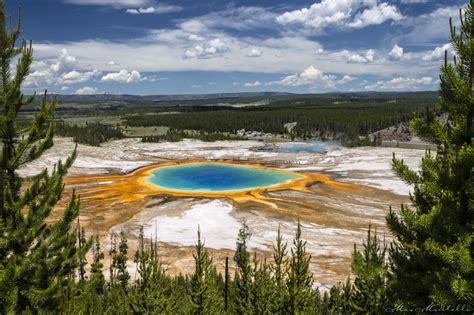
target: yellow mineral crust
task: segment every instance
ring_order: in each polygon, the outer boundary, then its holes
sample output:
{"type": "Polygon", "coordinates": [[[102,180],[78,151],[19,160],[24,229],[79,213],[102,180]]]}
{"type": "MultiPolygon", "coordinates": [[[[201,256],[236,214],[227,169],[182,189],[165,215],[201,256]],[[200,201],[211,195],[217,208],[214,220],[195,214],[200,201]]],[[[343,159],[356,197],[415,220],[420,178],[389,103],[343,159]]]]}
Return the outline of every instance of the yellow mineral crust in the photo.
{"type": "MultiPolygon", "coordinates": [[[[153,174],[151,172],[159,168],[194,163],[209,163],[209,161],[199,160],[193,160],[184,162],[173,162],[149,165],[138,169],[130,173],[122,175],[113,175],[65,178],[65,182],[73,184],[94,183],[94,187],[80,189],[81,199],[86,200],[96,199],[112,201],[131,202],[143,200],[146,196],[161,195],[169,195],[187,197],[194,197],[229,198],[237,202],[256,201],[275,207],[273,203],[265,201],[266,197],[262,193],[280,190],[293,190],[305,192],[309,192],[307,187],[316,183],[323,183],[332,187],[343,190],[349,190],[353,188],[351,184],[341,183],[331,180],[327,175],[319,173],[291,172],[299,176],[298,177],[276,185],[239,190],[214,191],[172,190],[174,189],[161,188],[149,182],[148,179],[153,174]]],[[[276,169],[267,167],[259,164],[228,161],[217,161],[219,163],[250,166],[262,169],[285,171],[284,169],[276,169]]]]}

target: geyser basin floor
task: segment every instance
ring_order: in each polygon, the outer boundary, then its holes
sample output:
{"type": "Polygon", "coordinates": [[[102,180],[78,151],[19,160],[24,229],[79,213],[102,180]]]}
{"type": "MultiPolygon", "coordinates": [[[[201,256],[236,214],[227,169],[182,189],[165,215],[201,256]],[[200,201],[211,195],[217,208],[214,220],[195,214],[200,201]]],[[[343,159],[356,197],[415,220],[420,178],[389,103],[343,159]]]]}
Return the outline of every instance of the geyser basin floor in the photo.
{"type": "Polygon", "coordinates": [[[152,176],[149,177],[148,182],[160,188],[170,189],[180,191],[218,192],[231,191],[246,191],[258,188],[270,187],[294,180],[305,178],[302,175],[292,172],[245,165],[240,165],[225,163],[206,162],[202,163],[191,163],[164,167],[160,167],[155,170],[151,171],[152,176]]]}

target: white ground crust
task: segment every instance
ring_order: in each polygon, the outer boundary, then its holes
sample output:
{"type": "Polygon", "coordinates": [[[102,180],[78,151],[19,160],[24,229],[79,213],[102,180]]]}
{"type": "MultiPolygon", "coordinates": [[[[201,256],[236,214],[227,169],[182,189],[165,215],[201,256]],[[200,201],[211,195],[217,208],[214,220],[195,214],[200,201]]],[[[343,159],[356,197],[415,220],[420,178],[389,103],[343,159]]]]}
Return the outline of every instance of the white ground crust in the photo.
{"type": "MultiPolygon", "coordinates": [[[[247,223],[252,234],[249,244],[250,250],[256,250],[271,251],[277,236],[279,226],[283,237],[290,247],[295,234],[297,224],[297,220],[265,217],[255,213],[239,213],[235,211],[231,201],[224,199],[205,199],[203,200],[193,200],[175,201],[163,205],[147,208],[138,214],[130,221],[114,228],[118,231],[123,230],[138,234],[138,226],[143,226],[145,236],[151,238],[157,237],[158,241],[188,246],[196,245],[198,227],[200,227],[202,239],[209,248],[234,250],[236,246],[236,237],[243,221],[247,223]]],[[[366,232],[358,232],[324,226],[316,224],[302,222],[302,230],[303,238],[307,240],[314,240],[307,243],[307,251],[313,255],[341,255],[347,250],[339,244],[348,243],[358,243],[366,232]]]]}
{"type": "MultiPolygon", "coordinates": [[[[124,139],[106,143],[99,147],[94,147],[83,145],[78,145],[78,156],[69,174],[74,176],[81,174],[98,175],[113,170],[125,173],[140,167],[163,159],[169,160],[204,159],[212,160],[229,159],[267,163],[276,162],[289,165],[291,170],[331,172],[339,176],[341,180],[359,183],[391,191],[401,195],[408,195],[410,189],[393,174],[390,163],[394,152],[398,158],[403,159],[411,168],[416,168],[425,152],[424,150],[368,147],[332,149],[326,154],[310,153],[286,153],[253,151],[251,148],[263,146],[264,142],[254,141],[219,141],[211,143],[194,140],[186,140],[176,143],[143,143],[136,139],[124,139]]],[[[56,138],[54,147],[46,152],[41,158],[21,168],[19,172],[20,176],[31,176],[38,173],[45,168],[51,169],[55,162],[60,159],[65,160],[74,149],[74,145],[70,138],[56,138]]]]}

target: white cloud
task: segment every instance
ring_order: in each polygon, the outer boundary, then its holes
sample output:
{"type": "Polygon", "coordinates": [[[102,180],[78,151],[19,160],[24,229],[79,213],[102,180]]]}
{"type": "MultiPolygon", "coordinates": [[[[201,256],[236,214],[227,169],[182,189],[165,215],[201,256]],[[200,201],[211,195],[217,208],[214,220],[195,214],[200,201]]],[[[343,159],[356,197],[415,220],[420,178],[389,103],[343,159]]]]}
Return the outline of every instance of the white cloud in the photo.
{"type": "Polygon", "coordinates": [[[422,3],[426,3],[430,1],[431,0],[400,0],[401,3],[406,4],[411,4],[422,3]]]}
{"type": "Polygon", "coordinates": [[[395,44],[392,49],[389,53],[389,58],[393,60],[398,60],[402,59],[404,52],[403,48],[399,46],[397,45],[399,44],[395,44]]]}
{"type": "Polygon", "coordinates": [[[140,6],[144,6],[148,5],[154,1],[150,0],[65,0],[64,2],[72,4],[81,5],[89,5],[106,6],[121,7],[140,6]]]}
{"type": "Polygon", "coordinates": [[[88,86],[81,88],[76,91],[75,94],[78,95],[86,95],[97,94],[97,89],[93,87],[89,87],[88,86]]]}
{"type": "Polygon", "coordinates": [[[310,85],[318,83],[327,88],[335,86],[333,80],[335,77],[330,75],[326,75],[321,71],[313,66],[310,66],[302,72],[291,75],[285,77],[281,80],[276,83],[285,86],[290,86],[294,87],[306,85],[310,85]]]}
{"type": "Polygon", "coordinates": [[[182,7],[176,5],[172,5],[162,4],[158,6],[142,7],[136,9],[134,8],[130,8],[125,11],[127,13],[136,15],[143,14],[160,14],[178,12],[182,10],[182,7]]]}
{"type": "Polygon", "coordinates": [[[369,25],[378,25],[390,20],[396,21],[401,20],[403,16],[401,14],[396,7],[387,3],[380,3],[380,4],[365,10],[358,14],[356,16],[352,22],[348,24],[349,27],[356,28],[361,28],[365,27],[369,25]]]}
{"type": "Polygon", "coordinates": [[[192,85],[192,88],[202,88],[202,85],[192,85]]]}
{"type": "Polygon", "coordinates": [[[256,82],[248,82],[243,85],[246,87],[257,87],[262,85],[263,84],[259,81],[254,81],[256,82]]]}
{"type": "Polygon", "coordinates": [[[77,62],[76,58],[73,56],[69,55],[67,49],[61,49],[61,52],[59,56],[55,62],[50,65],[50,69],[55,72],[59,72],[64,71],[71,69],[75,66],[76,66],[77,62]]]}
{"type": "Polygon", "coordinates": [[[445,51],[448,51],[448,53],[451,49],[451,44],[448,43],[440,47],[436,47],[433,51],[430,52],[425,54],[422,58],[422,60],[427,61],[434,61],[443,59],[445,55],[445,51]]]}
{"type": "Polygon", "coordinates": [[[214,39],[210,40],[206,43],[197,45],[187,50],[184,55],[184,58],[192,58],[205,59],[212,58],[217,56],[221,56],[224,52],[228,50],[226,43],[219,38],[214,39]]]}
{"type": "Polygon", "coordinates": [[[196,34],[192,34],[188,36],[188,39],[191,41],[201,41],[205,40],[205,38],[197,35],[196,34]]]}
{"type": "Polygon", "coordinates": [[[101,78],[102,83],[103,82],[109,82],[130,83],[135,83],[139,82],[143,80],[139,71],[133,70],[129,72],[125,69],[123,69],[118,72],[112,72],[105,75],[101,78]]]}
{"type": "Polygon", "coordinates": [[[261,57],[262,55],[262,51],[256,48],[252,48],[250,52],[245,56],[250,57],[261,57]]]}
{"type": "Polygon", "coordinates": [[[380,24],[390,20],[399,20],[403,17],[396,7],[385,2],[379,4],[377,0],[322,0],[321,2],[315,3],[308,8],[286,12],[280,15],[275,20],[282,25],[295,24],[299,24],[320,31],[325,28],[331,26],[339,28],[361,28],[369,25],[380,24]]]}
{"type": "Polygon", "coordinates": [[[369,50],[364,53],[366,54],[349,54],[347,60],[352,63],[365,63],[372,62],[374,59],[375,52],[373,49],[369,49],[369,50]]]}
{"type": "Polygon", "coordinates": [[[32,66],[32,71],[23,83],[23,87],[28,88],[51,88],[52,85],[61,86],[82,83],[90,80],[100,74],[100,70],[92,69],[92,70],[79,66],[76,57],[69,54],[67,49],[61,48],[63,49],[59,49],[60,53],[58,57],[35,61],[32,66]]]}
{"type": "Polygon", "coordinates": [[[382,80],[370,85],[365,86],[365,90],[382,90],[397,91],[418,90],[422,88],[427,88],[427,86],[431,86],[435,83],[432,77],[413,78],[407,77],[398,77],[393,79],[385,81],[382,80]]]}
{"type": "Polygon", "coordinates": [[[101,73],[97,70],[89,71],[85,72],[81,72],[73,70],[74,71],[67,72],[61,75],[59,79],[58,80],[57,84],[61,85],[64,84],[68,85],[71,84],[76,84],[85,82],[100,74],[101,73]]]}
{"type": "Polygon", "coordinates": [[[345,84],[352,81],[356,80],[356,78],[348,75],[344,75],[341,79],[337,81],[337,84],[345,84]]]}
{"type": "Polygon", "coordinates": [[[107,62],[107,66],[113,66],[120,65],[113,60],[111,60],[107,62]]]}

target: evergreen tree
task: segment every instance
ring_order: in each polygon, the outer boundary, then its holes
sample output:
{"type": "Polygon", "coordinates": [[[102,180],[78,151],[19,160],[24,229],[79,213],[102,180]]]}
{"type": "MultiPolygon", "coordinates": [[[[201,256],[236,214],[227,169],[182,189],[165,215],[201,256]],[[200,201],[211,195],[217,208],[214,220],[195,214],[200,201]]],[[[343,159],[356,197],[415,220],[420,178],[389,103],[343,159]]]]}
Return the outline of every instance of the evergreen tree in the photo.
{"type": "Polygon", "coordinates": [[[104,254],[101,249],[99,237],[97,234],[95,237],[93,249],[93,261],[91,264],[91,272],[90,281],[96,290],[99,294],[103,293],[105,285],[105,279],[102,271],[103,265],[102,261],[104,258],[104,254]]]}
{"type": "Polygon", "coordinates": [[[109,254],[109,287],[113,287],[115,283],[117,270],[116,272],[116,265],[114,259],[114,258],[117,254],[117,242],[116,235],[113,231],[110,234],[110,246],[108,254],[109,254]]]}
{"type": "Polygon", "coordinates": [[[276,295],[274,302],[274,312],[281,312],[284,308],[284,304],[286,292],[286,283],[287,263],[288,265],[287,256],[287,243],[283,241],[283,235],[282,237],[280,226],[278,228],[276,243],[273,246],[273,258],[274,262],[272,266],[273,278],[276,289],[277,290],[276,295]]]}
{"type": "Polygon", "coordinates": [[[212,265],[212,260],[204,246],[204,244],[201,240],[200,229],[198,229],[198,240],[195,246],[195,252],[193,255],[195,263],[195,271],[191,278],[191,304],[192,314],[218,314],[223,312],[223,304],[222,299],[217,288],[215,276],[216,274],[215,269],[212,265]]]}
{"type": "Polygon", "coordinates": [[[276,292],[277,292],[272,275],[271,274],[271,269],[269,265],[265,259],[263,262],[258,262],[257,259],[256,252],[255,252],[253,262],[254,266],[253,271],[253,281],[252,304],[254,309],[253,314],[274,314],[275,306],[274,308],[275,300],[276,292]]]}
{"type": "Polygon", "coordinates": [[[253,285],[252,282],[252,268],[250,262],[250,255],[247,248],[247,243],[251,236],[248,225],[244,222],[243,222],[238,234],[236,245],[236,250],[234,260],[236,262],[237,266],[234,279],[234,305],[235,311],[239,314],[252,314],[254,306],[252,302],[253,285]]]}
{"type": "Polygon", "coordinates": [[[474,299],[474,205],[474,181],[473,177],[474,157],[473,134],[474,94],[474,1],[471,0],[463,12],[460,12],[461,24],[459,31],[451,25],[451,36],[450,41],[456,55],[452,64],[448,63],[447,52],[440,76],[440,98],[438,115],[428,112],[425,119],[416,119],[412,124],[418,135],[438,145],[436,154],[427,153],[421,163],[419,173],[409,169],[402,160],[393,159],[393,168],[404,181],[414,187],[414,192],[411,198],[413,206],[402,206],[400,213],[390,212],[387,218],[388,224],[396,239],[396,243],[390,250],[391,269],[393,270],[392,293],[400,303],[421,307],[433,302],[437,306],[454,306],[458,304],[471,304],[474,299]]]}
{"type": "Polygon", "coordinates": [[[117,280],[121,287],[125,290],[127,287],[130,276],[129,271],[128,273],[127,267],[128,255],[127,257],[128,249],[127,240],[123,231],[120,231],[120,241],[117,254],[113,256],[113,260],[112,263],[116,271],[115,279],[117,280]]]}
{"type": "Polygon", "coordinates": [[[293,241],[293,246],[291,249],[291,257],[289,263],[289,268],[287,272],[287,293],[285,297],[285,305],[284,305],[286,314],[299,314],[307,312],[312,305],[313,300],[312,283],[312,274],[310,273],[309,266],[311,256],[306,253],[306,241],[301,240],[301,225],[298,220],[296,235],[293,241]]]}
{"type": "Polygon", "coordinates": [[[158,253],[157,242],[152,240],[148,247],[145,242],[142,226],[139,233],[138,246],[134,260],[137,265],[137,269],[139,277],[135,283],[131,292],[131,307],[134,313],[143,314],[171,314],[176,312],[175,306],[172,302],[173,291],[170,287],[170,282],[164,273],[158,258],[158,253]]]}
{"type": "Polygon", "coordinates": [[[363,251],[359,251],[355,244],[352,256],[352,271],[355,276],[351,301],[355,311],[360,312],[367,312],[373,314],[378,314],[383,313],[387,305],[387,299],[386,292],[388,267],[386,261],[386,247],[384,242],[382,247],[376,231],[373,233],[370,224],[367,238],[363,245],[363,251]]]}
{"type": "Polygon", "coordinates": [[[19,167],[40,157],[42,153],[53,145],[54,125],[53,116],[57,101],[49,101],[46,93],[29,126],[23,130],[18,127],[18,115],[21,108],[35,100],[35,95],[25,98],[21,92],[21,86],[28,74],[32,60],[33,51],[31,40],[28,44],[24,39],[18,46],[17,41],[20,35],[20,19],[15,27],[11,25],[11,20],[6,17],[3,0],[0,4],[0,184],[0,288],[0,313],[18,313],[28,310],[34,312],[41,310],[46,312],[57,310],[62,299],[70,292],[80,255],[87,250],[87,246],[79,252],[76,246],[77,238],[71,227],[78,214],[80,202],[74,193],[63,212],[63,216],[53,224],[46,224],[45,221],[60,198],[63,191],[63,177],[74,160],[75,152],[63,163],[59,162],[51,172],[45,170],[31,179],[30,185],[21,192],[22,182],[16,171],[19,167]],[[12,71],[10,64],[13,60],[16,64],[16,71],[12,71]]]}

